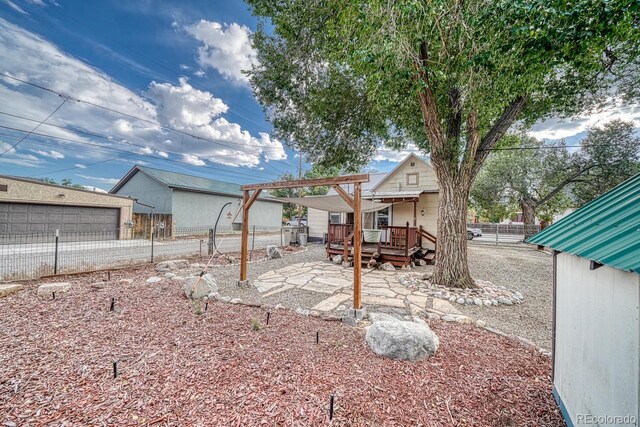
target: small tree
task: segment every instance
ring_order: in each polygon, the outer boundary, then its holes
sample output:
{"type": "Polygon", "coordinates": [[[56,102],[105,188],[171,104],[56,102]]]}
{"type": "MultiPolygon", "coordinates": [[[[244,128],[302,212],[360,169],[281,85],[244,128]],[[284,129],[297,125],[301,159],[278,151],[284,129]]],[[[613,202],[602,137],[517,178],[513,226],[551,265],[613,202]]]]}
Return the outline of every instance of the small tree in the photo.
{"type": "Polygon", "coordinates": [[[556,0],[447,0],[439,1],[409,0],[394,2],[383,0],[248,0],[256,16],[268,18],[269,34],[264,20],[254,40],[260,63],[249,73],[256,96],[265,108],[277,135],[302,148],[313,161],[354,170],[372,158],[380,144],[396,148],[410,141],[429,154],[440,186],[438,213],[438,246],[433,282],[443,285],[463,287],[475,286],[468,269],[465,220],[471,186],[488,154],[517,119],[529,123],[552,114],[571,114],[582,111],[602,100],[637,96],[640,86],[637,60],[639,47],[638,4],[631,0],[561,2],[556,0]],[[614,87],[621,95],[607,92],[614,87]]]}

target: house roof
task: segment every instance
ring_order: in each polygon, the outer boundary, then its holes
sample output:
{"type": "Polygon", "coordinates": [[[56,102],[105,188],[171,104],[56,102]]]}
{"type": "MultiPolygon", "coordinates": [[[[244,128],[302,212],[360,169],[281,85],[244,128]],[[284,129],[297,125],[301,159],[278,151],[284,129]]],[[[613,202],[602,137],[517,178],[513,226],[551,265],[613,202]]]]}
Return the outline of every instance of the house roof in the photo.
{"type": "Polygon", "coordinates": [[[371,188],[373,191],[380,186],[390,177],[406,163],[411,159],[416,160],[423,163],[431,168],[430,163],[426,161],[422,158],[411,152],[407,157],[397,164],[396,166],[374,185],[371,188]]]}
{"type": "Polygon", "coordinates": [[[618,269],[640,273],[640,174],[639,173],[608,192],[565,217],[556,223],[528,239],[529,243],[547,246],[559,251],[568,253],[604,264],[618,269]]]}
{"type": "MultiPolygon", "coordinates": [[[[136,173],[142,172],[164,185],[170,188],[180,190],[238,197],[244,193],[240,190],[240,184],[232,183],[201,177],[169,171],[153,168],[136,165],[110,190],[110,193],[115,193],[121,189],[136,173]]],[[[266,195],[260,195],[259,199],[269,199],[272,197],[266,195]]]]}
{"type": "Polygon", "coordinates": [[[58,188],[63,189],[69,191],[74,191],[90,193],[93,195],[96,195],[106,197],[115,197],[125,199],[131,199],[131,197],[113,194],[109,192],[89,190],[89,189],[50,183],[41,181],[37,179],[26,177],[15,176],[9,175],[0,175],[0,179],[8,179],[25,182],[38,185],[58,188]]]}

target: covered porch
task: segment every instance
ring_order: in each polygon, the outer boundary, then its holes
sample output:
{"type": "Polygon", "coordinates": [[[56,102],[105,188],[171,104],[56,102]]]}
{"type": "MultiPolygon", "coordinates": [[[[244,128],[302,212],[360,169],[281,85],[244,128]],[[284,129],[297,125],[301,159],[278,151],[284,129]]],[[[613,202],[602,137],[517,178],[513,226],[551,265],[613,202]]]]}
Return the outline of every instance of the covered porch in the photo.
{"type": "MultiPolygon", "coordinates": [[[[428,264],[432,263],[435,258],[435,249],[423,249],[423,242],[428,241],[436,246],[436,237],[421,226],[410,226],[408,222],[405,226],[379,226],[380,238],[375,242],[365,240],[363,236],[359,236],[361,243],[362,262],[368,264],[373,260],[377,263],[384,263],[389,262],[397,267],[407,266],[415,259],[422,259],[428,264]]],[[[328,258],[341,255],[344,261],[348,262],[352,260],[355,234],[353,224],[328,224],[326,251],[328,258]]]]}

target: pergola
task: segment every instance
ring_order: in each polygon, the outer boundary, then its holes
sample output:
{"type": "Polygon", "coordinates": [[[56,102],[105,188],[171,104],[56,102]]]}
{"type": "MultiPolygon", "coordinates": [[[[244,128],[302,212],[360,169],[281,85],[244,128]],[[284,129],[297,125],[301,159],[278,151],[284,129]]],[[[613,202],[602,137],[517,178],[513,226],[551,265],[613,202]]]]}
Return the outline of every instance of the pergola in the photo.
{"type": "Polygon", "coordinates": [[[240,284],[247,284],[248,229],[249,209],[263,190],[276,189],[324,186],[331,186],[354,211],[354,233],[353,254],[354,271],[353,288],[353,309],[361,309],[361,242],[359,237],[362,231],[361,206],[361,184],[369,181],[369,174],[357,174],[327,178],[304,180],[277,181],[268,183],[251,184],[240,186],[243,192],[242,215],[240,284]],[[353,196],[349,195],[340,185],[343,184],[354,184],[353,196]]]}

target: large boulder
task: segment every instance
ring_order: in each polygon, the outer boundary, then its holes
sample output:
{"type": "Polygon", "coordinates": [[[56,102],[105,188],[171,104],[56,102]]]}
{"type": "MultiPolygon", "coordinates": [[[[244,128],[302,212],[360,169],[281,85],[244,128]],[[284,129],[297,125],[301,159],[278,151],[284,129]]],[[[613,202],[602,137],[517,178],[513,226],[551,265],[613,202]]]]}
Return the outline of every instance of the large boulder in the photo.
{"type": "Polygon", "coordinates": [[[372,351],[378,355],[400,360],[416,360],[431,356],[436,352],[439,346],[439,339],[436,335],[423,320],[411,321],[394,320],[387,318],[387,319],[374,322],[367,330],[365,338],[367,344],[372,351]]]}
{"type": "Polygon", "coordinates": [[[275,259],[282,258],[283,254],[281,249],[274,245],[268,245],[266,248],[268,258],[271,259],[275,259]]]}
{"type": "Polygon", "coordinates": [[[165,271],[170,270],[172,271],[189,268],[189,261],[182,259],[177,259],[175,260],[170,260],[161,262],[157,264],[156,269],[158,271],[165,271]]]}
{"type": "Polygon", "coordinates": [[[385,262],[387,263],[382,264],[378,267],[380,270],[387,271],[395,271],[396,269],[394,265],[390,262],[385,262]]]}
{"type": "Polygon", "coordinates": [[[23,286],[19,284],[1,284],[0,287],[0,297],[4,297],[12,294],[18,292],[23,289],[23,286]]]}
{"type": "Polygon", "coordinates": [[[209,273],[202,276],[191,276],[184,279],[184,284],[183,286],[186,297],[192,299],[200,299],[207,296],[211,293],[218,292],[218,287],[214,277],[209,273]]]}
{"type": "Polygon", "coordinates": [[[64,293],[68,292],[71,288],[71,284],[67,282],[62,282],[58,283],[49,283],[40,285],[37,290],[37,296],[50,296],[54,293],[64,293]]]}

